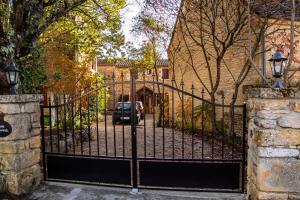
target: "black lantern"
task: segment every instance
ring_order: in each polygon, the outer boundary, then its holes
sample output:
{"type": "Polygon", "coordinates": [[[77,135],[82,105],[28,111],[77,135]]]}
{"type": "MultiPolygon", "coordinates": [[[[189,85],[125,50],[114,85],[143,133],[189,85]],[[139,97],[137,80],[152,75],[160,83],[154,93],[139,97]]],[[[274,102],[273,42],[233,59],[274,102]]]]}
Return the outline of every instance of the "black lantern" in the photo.
{"type": "Polygon", "coordinates": [[[12,64],[10,65],[5,68],[4,67],[4,71],[6,75],[7,81],[11,87],[10,90],[10,94],[17,94],[15,86],[18,84],[19,75],[20,71],[15,65],[16,64],[12,64]]]}
{"type": "Polygon", "coordinates": [[[277,50],[272,56],[273,57],[269,60],[270,62],[273,75],[276,79],[275,81],[274,88],[281,89],[279,88],[283,88],[283,86],[280,79],[283,75],[286,65],[287,58],[285,57],[281,51],[277,50]]]}

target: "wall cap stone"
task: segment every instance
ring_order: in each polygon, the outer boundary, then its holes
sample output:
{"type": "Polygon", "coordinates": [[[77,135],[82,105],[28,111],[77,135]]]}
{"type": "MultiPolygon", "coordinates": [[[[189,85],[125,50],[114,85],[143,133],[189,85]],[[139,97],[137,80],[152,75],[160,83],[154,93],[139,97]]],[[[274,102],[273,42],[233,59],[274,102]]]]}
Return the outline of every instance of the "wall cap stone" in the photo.
{"type": "Polygon", "coordinates": [[[0,103],[22,103],[35,102],[39,102],[43,100],[43,95],[37,94],[31,94],[27,95],[27,94],[25,95],[0,95],[0,103]]]}
{"type": "Polygon", "coordinates": [[[255,87],[248,85],[247,85],[243,87],[243,92],[245,95],[245,96],[247,99],[252,98],[258,98],[271,99],[275,99],[296,98],[300,98],[300,91],[297,90],[299,89],[290,89],[290,92],[288,97],[284,97],[286,96],[286,91],[282,90],[275,89],[263,87],[255,87]]]}

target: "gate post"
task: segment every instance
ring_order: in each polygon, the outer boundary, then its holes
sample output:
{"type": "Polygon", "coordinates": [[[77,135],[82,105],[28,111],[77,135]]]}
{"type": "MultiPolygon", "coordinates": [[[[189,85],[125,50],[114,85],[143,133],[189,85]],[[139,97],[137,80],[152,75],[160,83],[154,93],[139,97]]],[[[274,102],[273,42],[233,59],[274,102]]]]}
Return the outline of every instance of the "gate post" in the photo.
{"type": "Polygon", "coordinates": [[[267,200],[268,199],[280,199],[284,200],[291,199],[300,199],[300,158],[299,154],[300,148],[300,96],[289,97],[284,97],[280,91],[276,91],[266,88],[252,88],[247,91],[248,98],[249,116],[248,143],[249,147],[248,154],[248,179],[247,192],[248,199],[254,200],[259,199],[267,200]]]}
{"type": "Polygon", "coordinates": [[[44,98],[40,95],[1,95],[0,98],[0,175],[4,176],[0,181],[4,181],[0,185],[6,185],[7,191],[1,191],[4,192],[8,192],[15,195],[22,195],[31,192],[35,187],[39,185],[42,179],[41,166],[40,168],[41,156],[40,120],[40,101],[44,98]],[[7,127],[11,127],[10,131],[6,133],[7,127]]]}
{"type": "Polygon", "coordinates": [[[137,134],[136,125],[136,84],[135,75],[133,71],[131,71],[131,131],[132,149],[132,192],[136,193],[137,191],[138,193],[138,180],[137,161],[137,137],[136,132],[137,134]]]}

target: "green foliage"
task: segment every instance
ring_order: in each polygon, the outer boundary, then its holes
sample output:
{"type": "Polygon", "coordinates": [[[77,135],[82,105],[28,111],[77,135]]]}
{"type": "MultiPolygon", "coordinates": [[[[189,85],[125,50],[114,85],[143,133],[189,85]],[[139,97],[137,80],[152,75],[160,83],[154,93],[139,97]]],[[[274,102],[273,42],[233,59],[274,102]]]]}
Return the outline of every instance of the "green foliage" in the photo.
{"type": "MultiPolygon", "coordinates": [[[[42,83],[45,77],[42,64],[35,60],[31,62],[27,59],[32,56],[32,51],[35,51],[37,43],[43,47],[55,41],[59,44],[64,44],[68,51],[61,50],[62,53],[66,53],[70,59],[76,60],[74,54],[77,53],[81,54],[80,62],[89,62],[96,56],[116,56],[124,42],[124,37],[121,31],[121,21],[120,10],[126,5],[126,0],[70,0],[66,1],[62,0],[53,0],[49,1],[26,1],[26,3],[19,4],[14,1],[0,1],[0,68],[15,60],[23,69],[22,85],[24,86],[22,89],[24,93],[34,93],[38,92],[39,83],[42,83]]],[[[63,78],[61,73],[53,73],[53,69],[51,75],[47,74],[47,78],[51,77],[55,80],[48,84],[53,85],[55,81],[63,78]]]]}
{"type": "Polygon", "coordinates": [[[93,78],[93,82],[92,83],[93,87],[90,89],[95,90],[96,90],[95,93],[92,98],[91,113],[91,117],[96,118],[98,114],[98,115],[104,111],[105,107],[107,108],[107,105],[109,96],[108,92],[109,88],[107,87],[103,87],[104,83],[103,75],[101,74],[95,74],[93,78]],[[98,109],[98,113],[97,112],[98,109]]]}
{"type": "Polygon", "coordinates": [[[77,51],[81,54],[85,55],[86,59],[91,59],[97,56],[106,56],[115,57],[124,43],[124,35],[120,32],[121,28],[121,21],[120,10],[125,6],[126,0],[97,0],[95,1],[87,1],[82,5],[77,7],[66,16],[62,18],[58,21],[52,24],[51,28],[47,30],[48,33],[42,37],[42,42],[45,43],[55,40],[59,40],[69,48],[77,51]],[[101,4],[101,10],[99,7],[101,4]]]}
{"type": "Polygon", "coordinates": [[[42,49],[38,47],[33,49],[32,49],[30,53],[26,57],[22,58],[18,64],[20,67],[21,72],[20,76],[21,86],[22,93],[29,94],[35,94],[40,93],[40,85],[46,80],[45,67],[43,62],[40,58],[41,52],[42,54],[42,49]]]}

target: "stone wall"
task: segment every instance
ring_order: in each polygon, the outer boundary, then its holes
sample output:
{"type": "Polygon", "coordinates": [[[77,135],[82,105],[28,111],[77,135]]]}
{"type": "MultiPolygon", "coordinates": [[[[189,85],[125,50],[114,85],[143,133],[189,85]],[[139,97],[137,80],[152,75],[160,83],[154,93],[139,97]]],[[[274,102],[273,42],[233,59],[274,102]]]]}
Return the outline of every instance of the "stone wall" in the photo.
{"type": "MultiPolygon", "coordinates": [[[[14,96],[8,95],[4,95],[0,97],[0,113],[4,113],[4,121],[8,122],[12,127],[12,133],[6,137],[0,137],[0,176],[2,173],[2,178],[5,179],[7,192],[18,195],[27,193],[41,183],[41,171],[40,167],[41,155],[40,121],[40,101],[42,100],[42,96],[38,95],[18,95],[14,96]]],[[[2,185],[4,181],[2,179],[2,185]]]]}
{"type": "Polygon", "coordinates": [[[300,158],[299,154],[300,148],[300,98],[283,98],[279,91],[273,92],[265,89],[259,92],[257,88],[255,91],[251,91],[248,101],[249,111],[249,126],[248,143],[249,147],[248,156],[248,199],[300,199],[300,158]]]}

